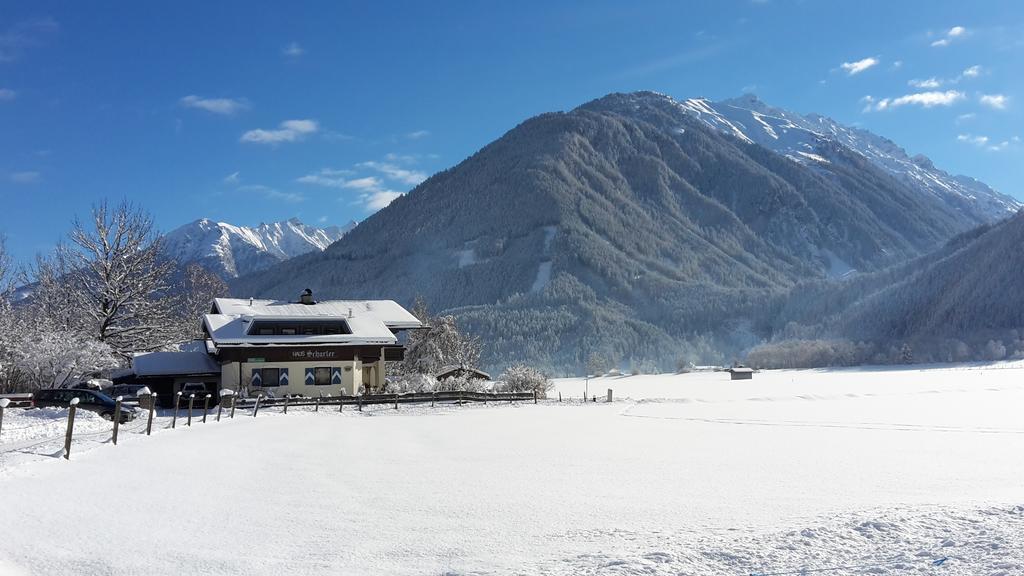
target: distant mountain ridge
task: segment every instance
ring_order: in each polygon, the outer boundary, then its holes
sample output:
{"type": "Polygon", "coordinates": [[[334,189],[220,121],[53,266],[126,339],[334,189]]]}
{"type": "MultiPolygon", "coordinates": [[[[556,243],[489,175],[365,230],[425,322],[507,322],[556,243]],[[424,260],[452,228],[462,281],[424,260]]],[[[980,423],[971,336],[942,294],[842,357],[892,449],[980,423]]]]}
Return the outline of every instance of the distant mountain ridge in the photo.
{"type": "Polygon", "coordinates": [[[282,261],[314,251],[322,251],[357,225],[354,221],[342,227],[332,226],[321,228],[304,224],[296,218],[272,223],[262,223],[256,227],[237,226],[223,222],[217,222],[203,218],[177,228],[163,235],[165,254],[183,264],[195,262],[225,278],[231,278],[264,270],[282,261]]]}
{"type": "Polygon", "coordinates": [[[421,295],[435,312],[455,313],[464,327],[485,341],[484,362],[492,369],[520,360],[561,372],[578,370],[591,352],[649,367],[671,368],[681,356],[721,362],[772,336],[789,291],[800,284],[861,271],[877,271],[931,252],[958,234],[1010,214],[1015,202],[996,193],[940,193],[838,141],[779,117],[765,123],[794,140],[772,148],[757,143],[741,126],[704,101],[687,106],[666,96],[645,92],[607,95],[568,112],[547,113],[528,119],[453,168],[437,173],[322,252],[311,252],[232,282],[235,295],[290,298],[307,286],[323,297],[390,298],[408,304],[421,295]]]}
{"type": "Polygon", "coordinates": [[[1011,215],[1023,205],[1016,199],[996,191],[976,179],[960,175],[952,175],[938,168],[924,155],[909,156],[906,151],[890,140],[863,129],[843,125],[828,117],[818,114],[802,115],[767,105],[751,94],[715,102],[700,97],[678,101],[656,93],[640,93],[628,96],[634,99],[648,99],[677,106],[682,110],[714,128],[748,142],[758,144],[798,162],[808,165],[827,163],[830,158],[829,150],[838,144],[850,149],[909,185],[932,194],[960,210],[979,224],[1011,215]]]}

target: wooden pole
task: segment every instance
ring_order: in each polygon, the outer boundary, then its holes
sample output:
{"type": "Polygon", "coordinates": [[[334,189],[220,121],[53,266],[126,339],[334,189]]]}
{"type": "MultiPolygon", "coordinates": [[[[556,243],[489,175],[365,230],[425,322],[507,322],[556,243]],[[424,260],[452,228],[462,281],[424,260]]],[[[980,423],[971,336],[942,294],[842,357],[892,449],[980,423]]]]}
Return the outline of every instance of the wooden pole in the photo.
{"type": "Polygon", "coordinates": [[[217,423],[221,420],[221,416],[224,400],[223,396],[218,404],[218,409],[216,419],[217,423]]]}
{"type": "Polygon", "coordinates": [[[560,404],[562,401],[562,396],[560,390],[558,394],[558,400],[560,404]]]}
{"type": "Polygon", "coordinates": [[[394,409],[398,411],[399,394],[397,393],[395,393],[394,404],[394,409]]]}
{"type": "Polygon", "coordinates": [[[253,417],[256,417],[257,414],[259,409],[261,399],[263,398],[262,394],[258,394],[254,408],[253,417]]]}
{"type": "Polygon", "coordinates": [[[537,391],[535,388],[533,391],[533,403],[536,404],[537,404],[538,396],[537,391]]]}
{"type": "Polygon", "coordinates": [[[613,390],[611,389],[607,389],[607,402],[610,403],[613,401],[613,390]]]}
{"type": "Polygon", "coordinates": [[[175,407],[174,414],[172,420],[172,429],[176,429],[176,422],[178,415],[180,407],[180,401],[182,392],[178,391],[175,396],[175,407]]]}
{"type": "Polygon", "coordinates": [[[358,411],[361,412],[362,412],[362,394],[360,394],[357,401],[358,403],[358,411]]]}
{"type": "Polygon", "coordinates": [[[11,401],[7,398],[0,398],[0,434],[2,434],[2,428],[3,418],[4,412],[11,401]]]}
{"type": "Polygon", "coordinates": [[[432,391],[431,402],[431,407],[434,407],[435,405],[436,394],[436,390],[434,391],[432,391]]]}
{"type": "Polygon", "coordinates": [[[211,394],[207,393],[205,397],[204,402],[204,412],[202,420],[202,423],[206,423],[207,419],[207,414],[209,409],[209,405],[211,394]]]}
{"type": "Polygon", "coordinates": [[[233,419],[235,411],[236,397],[234,394],[231,397],[231,406],[229,419],[233,419]]]}
{"type": "Polygon", "coordinates": [[[287,415],[289,401],[289,397],[285,395],[284,400],[284,408],[283,413],[287,415]]]}
{"type": "Polygon", "coordinates": [[[315,400],[315,410],[313,411],[317,412],[319,411],[320,401],[323,395],[322,391],[319,395],[315,400]]]}
{"type": "Polygon", "coordinates": [[[190,427],[191,425],[195,395],[194,393],[191,393],[189,397],[188,413],[187,422],[187,426],[190,427]]]}
{"type": "Polygon", "coordinates": [[[70,459],[70,451],[71,447],[75,414],[77,406],[80,401],[77,397],[72,399],[69,405],[68,420],[65,442],[65,449],[64,458],[68,460],[70,459]]]}
{"type": "Polygon", "coordinates": [[[123,398],[122,396],[117,396],[115,400],[115,406],[113,418],[113,427],[112,442],[116,447],[118,436],[121,410],[123,398]]]}
{"type": "Polygon", "coordinates": [[[155,394],[149,394],[149,407],[147,425],[146,432],[147,436],[151,435],[152,423],[155,409],[155,405],[157,397],[155,394]]]}

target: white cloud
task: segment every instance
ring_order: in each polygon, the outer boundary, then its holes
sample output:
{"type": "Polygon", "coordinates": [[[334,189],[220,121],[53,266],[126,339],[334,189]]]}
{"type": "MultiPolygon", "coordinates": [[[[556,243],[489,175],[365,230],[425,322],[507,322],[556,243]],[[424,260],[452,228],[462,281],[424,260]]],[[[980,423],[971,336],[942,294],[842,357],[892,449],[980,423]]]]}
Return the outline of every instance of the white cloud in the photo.
{"type": "Polygon", "coordinates": [[[286,46],[282,49],[282,53],[287,56],[292,57],[297,57],[302,55],[305,53],[305,49],[300,46],[297,42],[292,42],[286,46]]]}
{"type": "Polygon", "coordinates": [[[951,90],[945,92],[933,91],[909,94],[894,98],[885,98],[878,100],[868,97],[862,100],[869,104],[865,111],[873,109],[878,111],[892,109],[907,105],[918,105],[928,109],[937,106],[949,106],[965,98],[962,92],[951,90]]]}
{"type": "Polygon", "coordinates": [[[387,162],[366,161],[357,165],[358,167],[371,169],[381,173],[387,177],[402,183],[415,186],[425,180],[427,176],[424,172],[406,169],[387,162]]]}
{"type": "Polygon", "coordinates": [[[17,95],[15,91],[7,88],[2,88],[0,91],[0,101],[10,101],[15,99],[17,95]]]}
{"type": "Polygon", "coordinates": [[[301,202],[306,198],[301,194],[290,192],[283,192],[268,186],[257,184],[239,186],[236,190],[240,192],[258,193],[267,199],[277,201],[282,201],[290,203],[296,203],[301,202]]]}
{"type": "Polygon", "coordinates": [[[957,116],[956,121],[958,124],[972,120],[977,116],[976,113],[966,113],[957,116]]]}
{"type": "Polygon", "coordinates": [[[224,177],[222,181],[227,184],[238,184],[241,180],[239,170],[224,177]]]}
{"type": "Polygon", "coordinates": [[[315,120],[301,119],[299,120],[288,120],[281,123],[278,129],[256,129],[247,131],[240,137],[240,141],[244,142],[266,144],[274,144],[299,141],[308,135],[317,132],[319,128],[318,124],[315,120]]]}
{"type": "Polygon", "coordinates": [[[961,73],[961,77],[966,78],[971,78],[978,77],[982,72],[982,67],[978,65],[974,65],[966,69],[961,73]]]}
{"type": "Polygon", "coordinates": [[[367,209],[372,210],[379,210],[385,208],[394,200],[403,195],[403,193],[392,191],[377,191],[363,198],[364,203],[367,209]]]}
{"type": "Polygon", "coordinates": [[[873,57],[869,57],[853,62],[844,62],[839,66],[851,76],[860,73],[880,63],[879,60],[873,57]]]}
{"type": "Polygon", "coordinates": [[[1006,95],[1000,94],[984,94],[986,95],[981,95],[979,100],[982,104],[991,108],[1001,110],[1007,107],[1009,99],[1006,95]]]}
{"type": "Polygon", "coordinates": [[[328,169],[321,169],[318,173],[305,175],[295,180],[301,183],[341,189],[368,190],[374,191],[382,189],[382,183],[378,178],[371,176],[351,179],[347,177],[353,173],[347,170],[328,169]]]}
{"type": "Polygon", "coordinates": [[[907,84],[915,88],[928,89],[934,89],[940,87],[942,82],[938,78],[933,77],[922,80],[916,79],[909,80],[907,84]]]}
{"type": "Polygon", "coordinates": [[[10,174],[10,180],[15,183],[22,184],[30,184],[38,182],[42,175],[36,171],[24,171],[22,172],[15,172],[10,174]]]}
{"type": "Polygon", "coordinates": [[[962,26],[955,26],[946,31],[943,37],[930,43],[932,47],[944,47],[950,45],[952,41],[958,38],[966,37],[968,34],[968,30],[962,26]]]}
{"type": "Polygon", "coordinates": [[[984,146],[988,143],[989,139],[987,136],[974,135],[966,134],[960,134],[956,137],[958,141],[965,142],[973,144],[977,146],[984,146]]]}
{"type": "Polygon", "coordinates": [[[215,114],[226,115],[231,115],[241,110],[245,109],[249,106],[244,100],[240,100],[227,98],[205,98],[194,95],[189,95],[179,99],[179,104],[184,107],[204,110],[215,114]]]}
{"type": "Polygon", "coordinates": [[[406,138],[411,140],[415,140],[423,138],[429,136],[430,132],[427,130],[417,130],[406,134],[406,138]]]}

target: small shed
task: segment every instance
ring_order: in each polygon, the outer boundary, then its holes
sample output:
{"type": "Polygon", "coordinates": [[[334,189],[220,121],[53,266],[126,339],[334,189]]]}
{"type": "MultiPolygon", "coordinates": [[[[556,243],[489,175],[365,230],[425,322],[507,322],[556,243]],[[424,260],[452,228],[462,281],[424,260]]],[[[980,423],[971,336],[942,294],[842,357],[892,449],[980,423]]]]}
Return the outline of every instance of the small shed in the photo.
{"type": "Polygon", "coordinates": [[[460,378],[464,377],[470,379],[491,380],[491,376],[487,373],[481,370],[463,365],[456,366],[447,366],[442,368],[435,376],[438,381],[449,378],[460,378]]]}
{"type": "Polygon", "coordinates": [[[731,376],[730,380],[748,380],[752,379],[754,371],[752,368],[741,366],[740,366],[727,369],[731,376]]]}

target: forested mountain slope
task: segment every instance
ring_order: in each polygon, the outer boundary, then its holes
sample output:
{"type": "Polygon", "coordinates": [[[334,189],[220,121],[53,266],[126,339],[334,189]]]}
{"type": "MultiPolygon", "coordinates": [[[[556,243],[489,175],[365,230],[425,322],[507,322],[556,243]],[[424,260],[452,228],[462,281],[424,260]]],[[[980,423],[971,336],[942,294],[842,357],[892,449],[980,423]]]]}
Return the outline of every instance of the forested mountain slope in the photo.
{"type": "Polygon", "coordinates": [[[438,173],[364,222],[326,250],[301,256],[233,282],[235,295],[292,298],[308,286],[320,297],[385,297],[408,303],[421,294],[433,310],[457,313],[465,328],[484,338],[486,364],[495,368],[518,359],[573,372],[592,351],[645,366],[669,366],[683,353],[720,360],[769,336],[787,291],[799,282],[862,270],[876,270],[928,252],[976,222],[954,206],[914,188],[840,144],[830,143],[828,162],[805,164],[711,127],[665,96],[640,93],[605,97],[569,112],[545,114],[526,121],[454,168],[438,173]]]}

